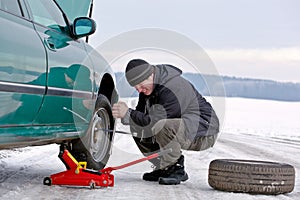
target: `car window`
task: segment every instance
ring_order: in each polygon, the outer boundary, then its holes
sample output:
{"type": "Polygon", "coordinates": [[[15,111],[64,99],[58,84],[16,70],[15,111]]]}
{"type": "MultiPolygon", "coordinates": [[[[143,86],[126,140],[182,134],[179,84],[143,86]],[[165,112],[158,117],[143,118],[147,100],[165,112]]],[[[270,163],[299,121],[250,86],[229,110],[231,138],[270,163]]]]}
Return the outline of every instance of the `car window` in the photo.
{"type": "Polygon", "coordinates": [[[18,0],[0,0],[0,9],[4,10],[11,13],[21,16],[22,16],[22,15],[19,4],[18,0]]]}
{"type": "Polygon", "coordinates": [[[66,24],[63,16],[62,13],[55,3],[51,0],[38,0],[40,1],[34,0],[26,0],[29,4],[33,17],[33,21],[42,25],[53,28],[60,27],[66,27],[66,24]]]}

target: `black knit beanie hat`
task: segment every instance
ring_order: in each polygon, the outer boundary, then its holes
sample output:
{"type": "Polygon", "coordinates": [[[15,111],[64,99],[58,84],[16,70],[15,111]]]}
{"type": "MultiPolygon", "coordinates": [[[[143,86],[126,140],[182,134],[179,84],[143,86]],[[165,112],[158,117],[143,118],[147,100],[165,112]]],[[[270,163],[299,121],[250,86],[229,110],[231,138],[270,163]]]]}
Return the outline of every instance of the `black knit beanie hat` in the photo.
{"type": "Polygon", "coordinates": [[[141,59],[132,59],[127,65],[125,73],[126,78],[128,82],[132,87],[140,83],[145,80],[150,76],[153,71],[153,66],[151,65],[147,62],[141,59]]]}

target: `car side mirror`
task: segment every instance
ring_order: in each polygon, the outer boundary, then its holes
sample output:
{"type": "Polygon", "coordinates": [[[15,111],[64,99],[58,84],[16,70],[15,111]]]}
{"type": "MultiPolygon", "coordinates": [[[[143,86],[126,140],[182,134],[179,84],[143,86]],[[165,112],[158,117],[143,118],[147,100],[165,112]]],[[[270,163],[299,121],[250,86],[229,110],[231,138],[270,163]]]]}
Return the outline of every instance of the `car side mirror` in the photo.
{"type": "Polygon", "coordinates": [[[96,25],[95,21],[87,17],[79,17],[74,20],[73,27],[73,32],[75,37],[78,38],[84,37],[93,34],[96,30],[96,25]]]}

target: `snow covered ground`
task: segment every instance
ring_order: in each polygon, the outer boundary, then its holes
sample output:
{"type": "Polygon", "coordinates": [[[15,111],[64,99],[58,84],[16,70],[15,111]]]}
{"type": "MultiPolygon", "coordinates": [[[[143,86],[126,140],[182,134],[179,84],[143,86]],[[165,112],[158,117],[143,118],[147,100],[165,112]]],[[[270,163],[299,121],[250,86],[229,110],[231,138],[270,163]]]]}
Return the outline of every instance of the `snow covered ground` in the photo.
{"type": "MultiPolygon", "coordinates": [[[[227,98],[226,103],[226,118],[219,138],[214,148],[204,152],[196,152],[184,151],[186,162],[186,169],[190,177],[188,181],[176,186],[164,186],[151,182],[141,181],[142,172],[151,171],[150,163],[146,162],[118,171],[114,171],[115,179],[115,187],[91,190],[83,188],[52,186],[46,186],[42,185],[43,178],[57,172],[65,170],[64,166],[57,157],[58,151],[58,145],[51,145],[35,147],[29,147],[11,150],[0,150],[0,199],[125,199],[198,199],[249,200],[256,199],[260,200],[279,199],[279,200],[300,199],[300,181],[299,177],[300,165],[299,157],[300,153],[300,102],[284,102],[235,98],[227,98]],[[296,170],[296,183],[294,191],[288,194],[273,196],[223,192],[212,189],[207,182],[209,163],[214,159],[220,158],[249,159],[283,162],[293,165],[296,170]]],[[[115,166],[142,157],[129,135],[116,135],[113,153],[108,165],[115,166]]],[[[120,123],[117,129],[124,130],[120,123]]]]}

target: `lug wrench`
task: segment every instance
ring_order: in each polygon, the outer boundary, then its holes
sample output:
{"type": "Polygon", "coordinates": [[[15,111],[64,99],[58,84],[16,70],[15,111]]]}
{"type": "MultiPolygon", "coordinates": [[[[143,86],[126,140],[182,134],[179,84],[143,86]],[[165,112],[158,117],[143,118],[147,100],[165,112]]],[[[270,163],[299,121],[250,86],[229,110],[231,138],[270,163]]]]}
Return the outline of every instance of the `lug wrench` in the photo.
{"type": "MultiPolygon", "coordinates": [[[[123,134],[127,134],[131,135],[131,133],[129,132],[121,131],[117,130],[113,131],[115,130],[105,129],[96,129],[96,131],[99,130],[101,130],[105,132],[113,132],[123,134]]],[[[89,123],[88,121],[79,114],[65,107],[63,107],[63,109],[69,112],[70,112],[78,117],[84,121],[84,122],[89,123]]]]}

